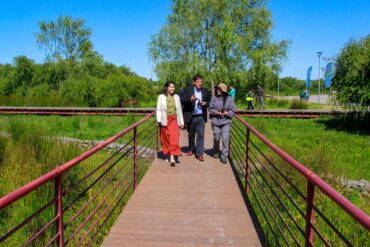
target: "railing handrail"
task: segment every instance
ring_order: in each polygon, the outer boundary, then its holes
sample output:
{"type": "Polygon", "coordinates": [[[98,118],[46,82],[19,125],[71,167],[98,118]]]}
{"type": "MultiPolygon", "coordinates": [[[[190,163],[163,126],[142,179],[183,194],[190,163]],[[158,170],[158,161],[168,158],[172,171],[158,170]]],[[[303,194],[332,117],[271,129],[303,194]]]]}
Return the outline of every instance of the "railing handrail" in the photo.
{"type": "Polygon", "coordinates": [[[138,126],[153,116],[156,112],[152,112],[152,113],[118,133],[115,135],[100,143],[94,147],[88,150],[77,157],[59,166],[45,174],[39,177],[25,185],[6,195],[0,199],[0,209],[4,208],[24,196],[31,192],[42,185],[50,181],[79,163],[113,142],[120,137],[138,126]]]}
{"type": "Polygon", "coordinates": [[[340,194],[328,184],[317,175],[313,172],[301,164],[288,154],[274,144],[252,126],[236,114],[235,117],[244,125],[251,131],[262,141],[276,153],[291,165],[299,172],[322,191],[338,205],[342,208],[351,216],[368,230],[370,230],[370,216],[368,215],[352,203],[346,198],[340,194]]]}

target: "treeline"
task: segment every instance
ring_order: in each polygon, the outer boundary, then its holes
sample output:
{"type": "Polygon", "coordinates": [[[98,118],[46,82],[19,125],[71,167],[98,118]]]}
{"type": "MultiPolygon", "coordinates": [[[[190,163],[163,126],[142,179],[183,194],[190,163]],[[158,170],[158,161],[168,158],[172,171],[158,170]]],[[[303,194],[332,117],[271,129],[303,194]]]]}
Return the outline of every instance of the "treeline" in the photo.
{"type": "Polygon", "coordinates": [[[102,107],[137,106],[141,102],[145,102],[157,93],[153,89],[153,83],[145,78],[138,76],[126,66],[117,66],[103,60],[102,56],[93,49],[93,44],[90,39],[93,30],[86,26],[84,20],[67,16],[60,16],[57,20],[48,22],[42,21],[38,22],[39,30],[36,34],[36,43],[45,53],[45,63],[39,64],[31,59],[24,56],[15,57],[12,64],[0,64],[0,104],[15,105],[26,105],[49,106],[79,106],[102,107]]]}
{"type": "MultiPolygon", "coordinates": [[[[298,95],[300,91],[306,88],[306,81],[304,80],[300,80],[294,77],[285,77],[279,79],[279,87],[281,94],[286,95],[284,96],[293,95],[298,95]]],[[[310,94],[316,94],[318,93],[318,89],[319,81],[317,80],[311,80],[311,87],[307,89],[312,93],[310,94]]],[[[278,82],[276,80],[269,89],[272,91],[277,91],[278,86],[278,82]]],[[[324,90],[323,83],[324,85],[324,82],[322,78],[321,81],[321,90],[324,90]]],[[[327,90],[329,94],[329,89],[327,89],[327,90]]]]}
{"type": "Polygon", "coordinates": [[[145,102],[153,96],[153,83],[145,78],[140,77],[125,66],[117,66],[113,64],[105,62],[100,56],[95,54],[95,56],[85,57],[78,61],[61,60],[56,62],[46,62],[42,64],[37,64],[33,60],[23,56],[19,56],[15,58],[13,64],[0,64],[0,95],[7,96],[17,96],[33,98],[39,97],[41,102],[45,102],[45,99],[50,98],[56,105],[67,106],[114,107],[133,105],[137,105],[141,101],[145,102]]]}

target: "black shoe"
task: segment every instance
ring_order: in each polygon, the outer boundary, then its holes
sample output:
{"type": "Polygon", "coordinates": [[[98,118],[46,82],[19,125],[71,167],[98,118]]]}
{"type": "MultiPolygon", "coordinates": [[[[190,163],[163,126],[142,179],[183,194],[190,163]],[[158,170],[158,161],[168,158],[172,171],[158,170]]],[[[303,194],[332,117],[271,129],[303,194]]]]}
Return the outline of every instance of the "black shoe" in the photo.
{"type": "Polygon", "coordinates": [[[176,162],[173,155],[170,155],[170,159],[168,160],[170,160],[170,164],[171,166],[175,166],[176,164],[176,162]]]}
{"type": "Polygon", "coordinates": [[[221,158],[221,162],[224,164],[227,164],[227,159],[225,158],[221,158]]]}
{"type": "Polygon", "coordinates": [[[218,159],[220,157],[220,153],[219,152],[215,152],[213,155],[214,158],[218,159]]]}

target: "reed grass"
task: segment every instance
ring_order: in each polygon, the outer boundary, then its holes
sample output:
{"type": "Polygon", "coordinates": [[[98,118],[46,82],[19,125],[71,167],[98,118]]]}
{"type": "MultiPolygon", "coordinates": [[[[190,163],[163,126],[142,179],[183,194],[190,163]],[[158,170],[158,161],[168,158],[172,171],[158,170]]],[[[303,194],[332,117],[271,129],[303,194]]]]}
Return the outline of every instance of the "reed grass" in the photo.
{"type": "MultiPolygon", "coordinates": [[[[110,117],[88,116],[64,117],[53,116],[49,117],[35,116],[1,116],[0,121],[2,132],[0,136],[0,197],[5,195],[84,152],[85,148],[72,144],[68,144],[45,137],[58,135],[77,138],[98,139],[105,139],[127,127],[141,117],[130,116],[126,117],[110,117]]],[[[99,245],[127,202],[133,191],[132,175],[133,173],[132,150],[124,156],[120,151],[112,158],[113,151],[102,150],[64,173],[63,178],[63,191],[76,186],[71,192],[63,196],[65,232],[65,240],[92,214],[94,209],[114,187],[117,182],[122,178],[121,192],[114,190],[109,198],[96,211],[76,236],[69,241],[68,245],[75,246],[81,241],[85,244],[89,241],[93,241],[93,246],[99,245]],[[112,208],[106,221],[97,219],[112,202],[112,208]],[[89,233],[89,229],[96,222],[101,230],[95,234],[95,230],[89,233]],[[78,183],[83,177],[96,169],[98,171],[78,185],[78,183]],[[71,221],[72,217],[85,205],[88,205],[81,214],[71,221]],[[86,240],[82,240],[85,235],[89,235],[86,240]],[[117,201],[111,201],[117,195],[117,201]]],[[[50,181],[0,212],[0,237],[54,198],[54,182],[50,181]]],[[[30,236],[38,231],[55,216],[54,203],[52,206],[44,211],[29,223],[0,245],[9,246],[22,246],[30,236]]],[[[154,148],[156,139],[146,138],[149,127],[147,123],[138,127],[138,133],[142,133],[140,144],[142,149],[147,148],[154,148]]],[[[43,246],[56,232],[54,224],[33,242],[30,246],[43,246]]],[[[139,170],[138,177],[139,181],[147,170],[150,162],[145,158],[139,156],[138,163],[139,170]]],[[[132,132],[128,134],[121,142],[132,146],[132,132]]]]}
{"type": "MultiPolygon", "coordinates": [[[[362,179],[369,179],[369,163],[368,156],[370,149],[370,139],[366,131],[360,130],[343,131],[343,129],[328,128],[327,122],[332,123],[333,118],[324,118],[312,120],[257,118],[246,118],[246,120],[275,144],[318,175],[322,176],[327,183],[366,213],[370,215],[370,198],[355,189],[350,190],[336,180],[327,178],[324,174],[329,174],[355,180],[362,179]]],[[[249,168],[249,183],[250,187],[248,199],[260,224],[265,240],[265,244],[273,246],[280,245],[295,245],[296,240],[300,246],[304,243],[307,179],[285,161],[269,149],[256,136],[252,135],[249,168]],[[286,182],[281,173],[292,183],[286,182]],[[298,191],[304,196],[299,196],[298,191]],[[293,218],[298,224],[293,223],[293,218]],[[258,148],[263,154],[259,153],[258,148]]],[[[332,246],[342,246],[346,245],[324,220],[317,210],[321,212],[354,246],[368,246],[370,233],[316,187],[315,192],[315,226],[332,246]]],[[[234,143],[232,147],[233,159],[242,182],[245,187],[245,170],[240,164],[245,164],[245,146],[234,143]]],[[[324,246],[323,242],[315,232],[314,236],[315,246],[324,246]]],[[[245,142],[243,135],[235,135],[236,127],[233,131],[234,141],[245,142]]],[[[243,130],[239,123],[233,123],[243,130]]]]}

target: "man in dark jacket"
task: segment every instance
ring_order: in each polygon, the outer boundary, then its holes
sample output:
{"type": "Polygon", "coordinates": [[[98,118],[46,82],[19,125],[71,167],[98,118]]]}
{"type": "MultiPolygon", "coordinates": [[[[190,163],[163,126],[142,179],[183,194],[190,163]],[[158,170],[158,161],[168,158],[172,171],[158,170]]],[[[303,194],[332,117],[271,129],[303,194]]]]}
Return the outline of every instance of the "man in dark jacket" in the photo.
{"type": "Polygon", "coordinates": [[[187,126],[188,132],[189,148],[187,156],[191,156],[195,153],[196,158],[201,161],[204,161],[203,153],[204,145],[204,136],[205,124],[207,121],[207,107],[209,106],[210,98],[209,91],[205,88],[203,88],[203,77],[198,74],[193,77],[193,85],[187,87],[183,89],[180,99],[183,106],[183,111],[184,121],[187,126]],[[196,137],[196,145],[195,142],[195,135],[196,137]]]}
{"type": "Polygon", "coordinates": [[[264,102],[264,92],[263,88],[259,85],[257,87],[257,98],[259,106],[259,108],[264,109],[265,109],[264,102]]]}

